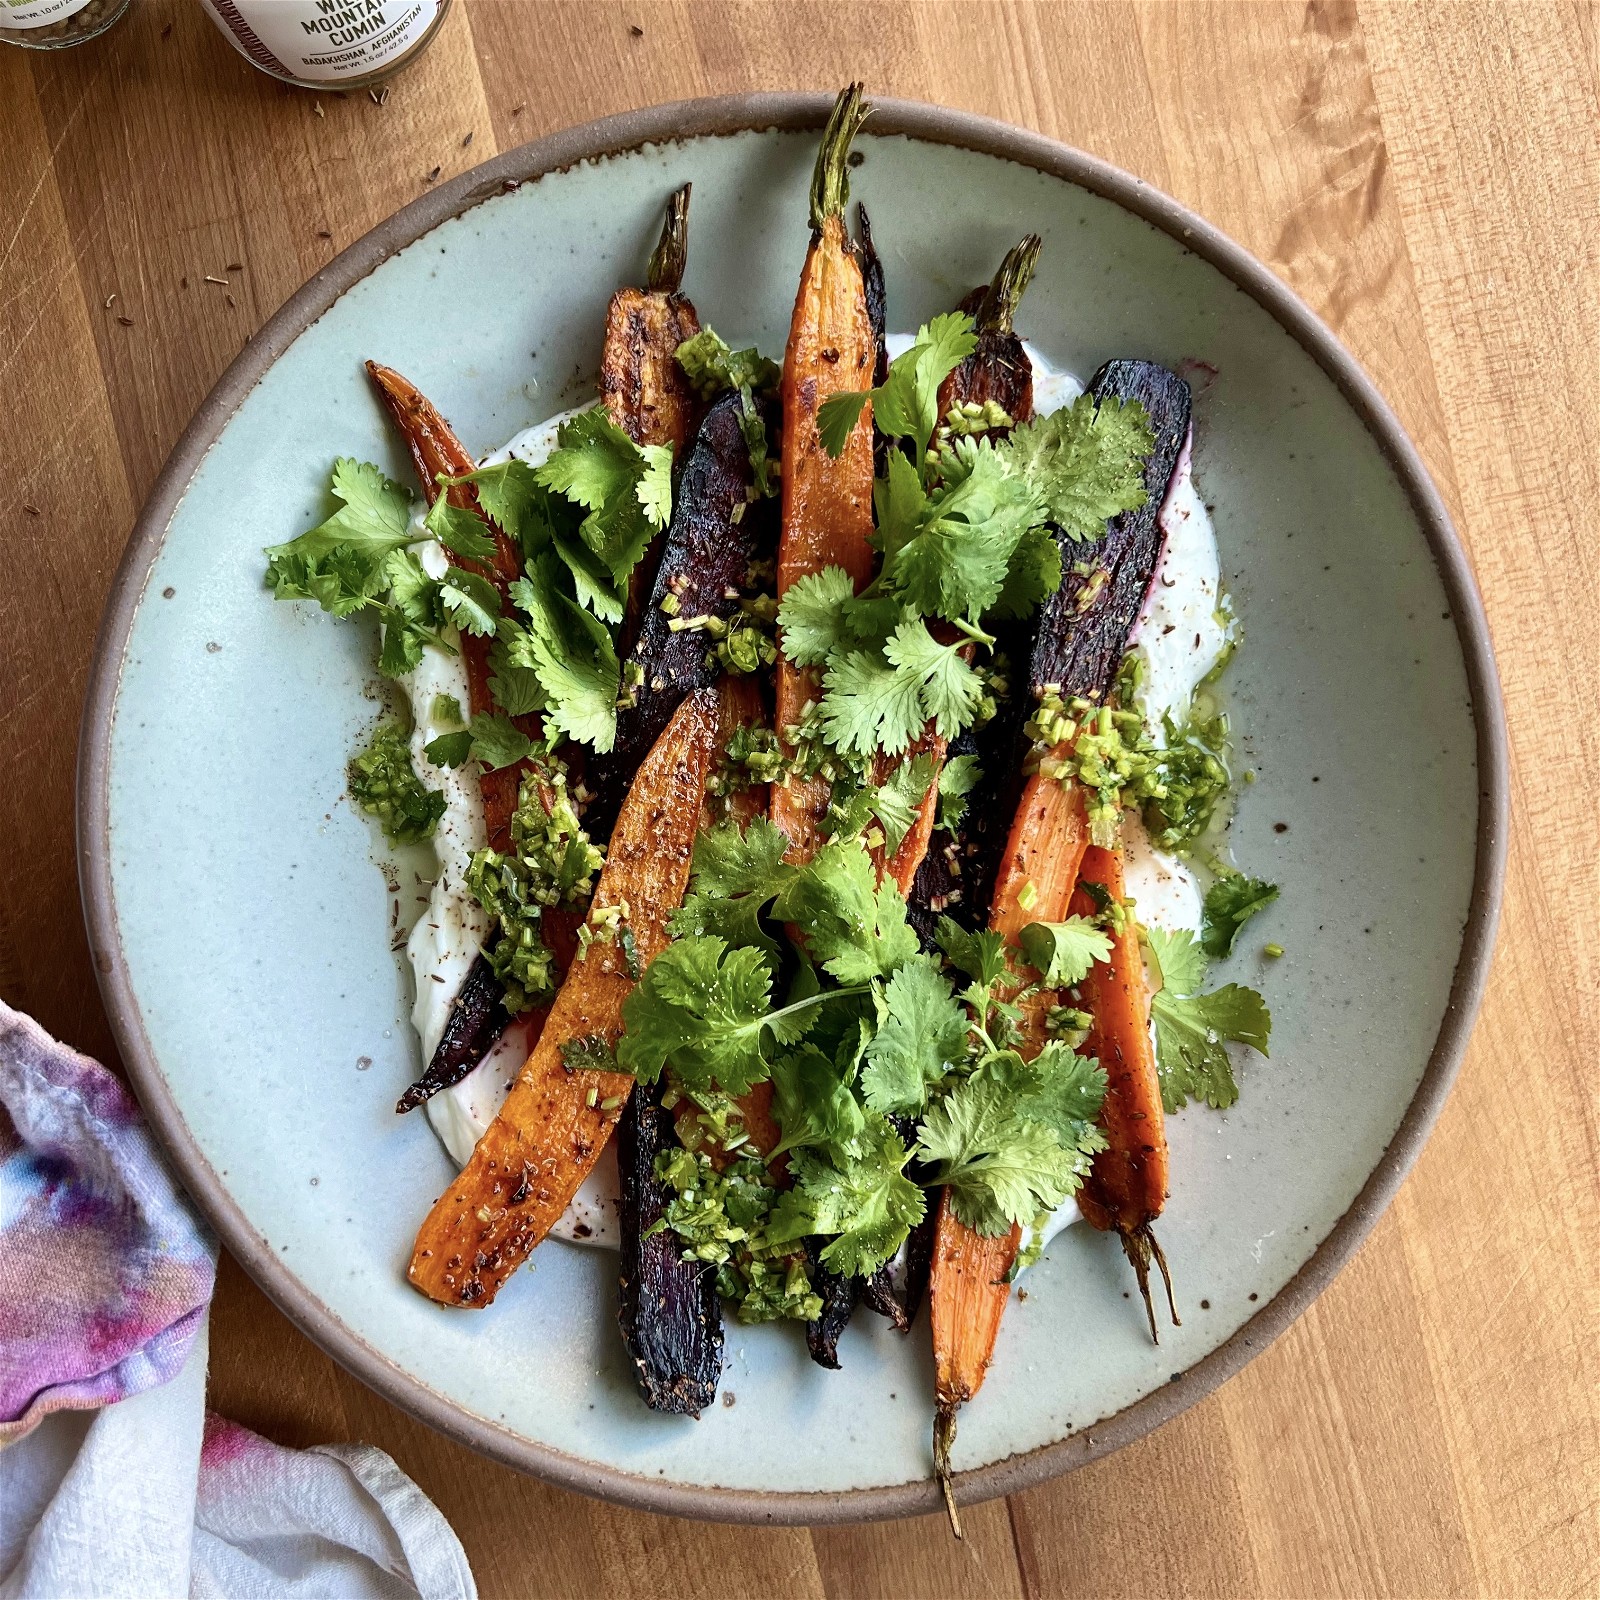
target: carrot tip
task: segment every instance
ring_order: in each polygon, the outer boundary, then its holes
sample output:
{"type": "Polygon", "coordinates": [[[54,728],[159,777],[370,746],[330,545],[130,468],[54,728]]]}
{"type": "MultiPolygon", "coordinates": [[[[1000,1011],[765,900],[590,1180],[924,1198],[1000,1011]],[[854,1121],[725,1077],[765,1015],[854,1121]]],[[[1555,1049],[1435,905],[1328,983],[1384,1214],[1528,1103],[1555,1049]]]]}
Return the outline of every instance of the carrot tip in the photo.
{"type": "Polygon", "coordinates": [[[1174,1326],[1182,1326],[1176,1308],[1171,1277],[1166,1259],[1149,1223],[1143,1223],[1135,1228],[1119,1229],[1119,1237],[1128,1260],[1134,1271],[1147,1314],[1153,1342],[1160,1345],[1149,1282],[1151,1261],[1155,1261],[1164,1283],[1169,1310],[1174,1326]]]}
{"type": "Polygon", "coordinates": [[[950,1454],[956,1434],[956,1415],[954,1405],[941,1404],[937,1409],[934,1423],[933,1446],[935,1471],[943,1496],[951,1530],[956,1540],[963,1540],[964,1536],[953,1490],[950,1454]]]}

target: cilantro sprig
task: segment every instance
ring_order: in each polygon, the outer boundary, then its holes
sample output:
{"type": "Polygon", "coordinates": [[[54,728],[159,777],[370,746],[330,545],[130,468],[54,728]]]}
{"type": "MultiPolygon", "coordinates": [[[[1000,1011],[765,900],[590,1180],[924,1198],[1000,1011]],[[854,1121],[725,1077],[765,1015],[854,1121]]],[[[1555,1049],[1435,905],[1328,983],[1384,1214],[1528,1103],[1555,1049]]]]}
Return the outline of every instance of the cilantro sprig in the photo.
{"type": "Polygon", "coordinates": [[[491,766],[509,765],[529,752],[506,718],[544,712],[549,729],[604,751],[612,746],[621,673],[611,627],[622,619],[629,576],[651,540],[671,519],[671,448],[635,445],[598,407],[563,422],[549,460],[536,468],[516,457],[427,487],[434,498],[419,525],[412,520],[412,496],[373,465],[340,457],[334,465],[330,487],[336,510],[298,539],[268,549],[267,582],[279,598],[312,599],[336,617],[375,611],[384,629],[379,669],[398,677],[417,667],[427,645],[450,651],[449,628],[490,641],[491,686],[501,715],[434,740],[429,758],[453,767],[474,756],[491,766]],[[523,573],[505,588],[478,569],[501,558],[497,529],[523,559],[523,573]],[[481,511],[450,502],[448,490],[470,484],[481,511]]]}
{"type": "Polygon", "coordinates": [[[1155,1026],[1158,1069],[1166,1111],[1179,1110],[1192,1097],[1202,1099],[1213,1108],[1224,1109],[1237,1102],[1238,1090],[1226,1044],[1242,1043],[1267,1056],[1272,1018],[1260,993],[1235,983],[1203,994],[1208,961],[1202,945],[1185,929],[1168,934],[1153,926],[1142,929],[1148,963],[1159,986],[1151,1001],[1151,1015],[1155,1026]]]}

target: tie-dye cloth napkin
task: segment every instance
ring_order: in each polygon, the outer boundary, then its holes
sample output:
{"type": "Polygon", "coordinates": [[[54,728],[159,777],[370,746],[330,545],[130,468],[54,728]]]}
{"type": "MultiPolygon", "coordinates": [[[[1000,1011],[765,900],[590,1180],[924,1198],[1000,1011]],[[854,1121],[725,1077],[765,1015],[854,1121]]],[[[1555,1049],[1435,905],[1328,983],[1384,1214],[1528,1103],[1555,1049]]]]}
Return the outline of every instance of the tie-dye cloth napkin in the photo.
{"type": "Polygon", "coordinates": [[[207,1312],[214,1283],[215,1243],[174,1184],[132,1098],[106,1069],[53,1040],[29,1019],[0,1003],[0,1598],[87,1596],[222,1596],[475,1597],[475,1586],[462,1548],[440,1512],[384,1453],[359,1444],[290,1451],[204,1411],[207,1312]]]}

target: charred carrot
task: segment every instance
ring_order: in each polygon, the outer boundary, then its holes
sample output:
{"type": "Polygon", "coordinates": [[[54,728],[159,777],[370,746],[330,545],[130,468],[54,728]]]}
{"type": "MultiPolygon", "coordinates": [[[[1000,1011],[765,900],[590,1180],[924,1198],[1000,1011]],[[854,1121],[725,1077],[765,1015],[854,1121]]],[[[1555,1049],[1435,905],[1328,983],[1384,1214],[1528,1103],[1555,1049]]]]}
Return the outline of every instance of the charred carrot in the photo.
{"type": "MultiPolygon", "coordinates": [[[[670,196],[660,239],[650,260],[645,288],[625,287],[614,292],[607,311],[600,376],[601,401],[611,418],[637,445],[670,445],[679,461],[695,435],[704,407],[675,355],[679,346],[701,330],[695,307],[680,290],[687,260],[690,184],[685,184],[670,196]]],[[[629,648],[657,571],[664,535],[658,534],[631,572],[621,648],[629,648]]]]}
{"type": "Polygon", "coordinates": [[[607,311],[600,381],[602,402],[614,422],[637,444],[671,444],[679,454],[693,437],[702,410],[697,394],[675,356],[678,346],[701,331],[695,307],[680,290],[687,259],[687,227],[691,185],[685,184],[670,197],[661,237],[650,261],[646,287],[625,287],[614,292],[607,311]]]}
{"type": "Polygon", "coordinates": [[[621,1011],[640,971],[668,944],[668,920],[683,898],[716,729],[715,694],[703,689],[684,701],[646,759],[619,816],[591,909],[590,924],[604,928],[608,911],[627,921],[633,940],[596,938],[568,973],[530,1058],[468,1164],[435,1205],[419,1231],[408,1275],[414,1286],[443,1305],[485,1306],[565,1210],[605,1144],[634,1085],[631,1075],[592,1064],[607,1057],[622,1028],[621,1011]]]}
{"type": "Polygon", "coordinates": [[[741,426],[741,396],[730,391],[719,397],[707,412],[680,472],[671,517],[647,599],[625,659],[623,680],[627,688],[617,712],[615,740],[610,751],[587,759],[585,780],[591,796],[584,824],[594,837],[605,838],[638,765],[686,694],[712,685],[723,675],[715,643],[740,621],[740,593],[759,547],[758,518],[750,513],[751,464],[741,426]]]}
{"type": "MultiPolygon", "coordinates": [[[[1027,714],[1023,695],[1013,693],[984,727],[962,735],[954,750],[937,752],[940,768],[947,754],[976,755],[985,783],[959,832],[930,854],[937,803],[937,781],[908,840],[917,844],[895,860],[894,874],[908,898],[913,923],[929,944],[938,919],[946,910],[974,927],[988,904],[1006,822],[1021,795],[1018,752],[1021,725],[1027,714]]],[[[994,402],[1015,425],[1031,421],[1034,414],[1032,362],[1013,326],[1017,307],[1033,276],[1041,246],[1039,236],[1030,234],[1007,252],[990,284],[969,291],[957,308],[973,316],[978,345],[949,375],[939,390],[938,413],[942,419],[957,407],[994,402]]],[[[999,646],[1016,668],[1027,659],[1032,643],[1032,627],[1018,623],[995,624],[999,646]]]]}
{"type": "Polygon", "coordinates": [[[942,419],[957,405],[995,403],[1017,424],[1031,420],[1033,413],[1033,378],[1031,361],[1014,329],[1015,311],[1033,276],[1042,244],[1039,235],[1029,234],[1007,253],[990,285],[972,290],[957,307],[973,317],[978,346],[945,378],[938,395],[938,414],[942,419]]]}
{"type": "MultiPolygon", "coordinates": [[[[1161,1091],[1150,1033],[1149,998],[1136,926],[1130,921],[1115,932],[1109,961],[1095,965],[1079,987],[1083,1007],[1094,1019],[1082,1052],[1098,1059],[1108,1081],[1100,1119],[1108,1147],[1096,1154],[1091,1173],[1077,1197],[1081,1213],[1097,1229],[1116,1232],[1136,1275],[1153,1339],[1159,1342],[1149,1282],[1152,1259],[1162,1276],[1173,1324],[1179,1325],[1167,1262],[1151,1228],[1167,1198],[1168,1156],[1161,1091]]],[[[1092,916],[1096,904],[1081,884],[1099,884],[1116,903],[1125,900],[1122,852],[1091,846],[1084,855],[1071,913],[1092,916]]]]}
{"type": "MultiPolygon", "coordinates": [[[[425,495],[431,501],[437,494],[440,477],[460,477],[476,470],[477,464],[434,405],[398,372],[369,360],[365,366],[384,404],[406,444],[425,495]]],[[[517,766],[482,772],[480,779],[489,844],[502,853],[510,849],[510,825],[524,768],[517,766]]],[[[460,641],[469,679],[469,711],[474,716],[495,710],[490,684],[489,639],[465,634],[460,641]]],[[[504,595],[522,570],[520,554],[504,532],[490,524],[497,552],[491,565],[465,562],[447,551],[448,558],[492,580],[504,595]]],[[[476,491],[472,484],[455,484],[446,491],[451,504],[484,516],[476,491]]],[[[537,736],[542,726],[536,716],[518,723],[531,736],[537,736]]]]}
{"type": "MultiPolygon", "coordinates": [[[[845,227],[850,146],[868,113],[859,83],[840,94],[825,129],[814,172],[810,216],[813,232],[792,317],[783,370],[782,524],[777,584],[779,598],[798,580],[833,564],[845,569],[859,591],[871,577],[873,438],[870,404],[864,408],[839,457],[831,457],[822,447],[817,420],[820,404],[833,393],[869,389],[878,353],[862,273],[845,227]]],[[[772,819],[791,841],[795,860],[806,860],[815,850],[830,794],[826,780],[792,777],[772,792],[772,819]]],[[[777,671],[776,724],[781,738],[820,696],[815,672],[795,667],[780,655],[777,671]]]]}

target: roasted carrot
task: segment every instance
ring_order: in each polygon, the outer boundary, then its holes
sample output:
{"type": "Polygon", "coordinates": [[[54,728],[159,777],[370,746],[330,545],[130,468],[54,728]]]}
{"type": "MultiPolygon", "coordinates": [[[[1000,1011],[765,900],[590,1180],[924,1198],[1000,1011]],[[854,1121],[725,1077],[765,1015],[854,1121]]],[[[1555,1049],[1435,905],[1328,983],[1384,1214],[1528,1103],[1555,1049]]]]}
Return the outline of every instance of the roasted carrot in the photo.
{"type": "Polygon", "coordinates": [[[955,1217],[947,1191],[941,1191],[930,1284],[930,1311],[936,1366],[935,1466],[954,1533],[962,1537],[951,1481],[950,1451],[955,1438],[957,1409],[976,1394],[986,1376],[1010,1288],[1007,1278],[1021,1243],[1022,1228],[1014,1225],[1007,1233],[985,1238],[955,1217]]]}
{"type": "Polygon", "coordinates": [[[634,966],[623,940],[594,940],[568,973],[532,1054],[466,1167],[432,1208],[417,1237],[408,1276],[416,1288],[444,1305],[485,1306],[561,1215],[598,1157],[634,1084],[631,1075],[580,1065],[585,1054],[612,1046],[622,1029],[621,1009],[641,970],[668,944],[668,919],[682,901],[717,726],[715,693],[703,689],[684,701],[645,760],[617,822],[591,910],[591,924],[601,927],[608,908],[620,908],[633,932],[634,966]]]}
{"type": "MultiPolygon", "coordinates": [[[[736,731],[742,727],[761,725],[763,721],[762,693],[755,676],[725,674],[716,684],[718,724],[717,729],[717,751],[724,751],[736,731]]],[[[750,784],[712,800],[709,796],[702,818],[702,829],[724,820],[732,820],[742,828],[754,817],[767,815],[769,804],[768,785],[750,784]]]]}
{"type": "MultiPolygon", "coordinates": [[[[1094,1019],[1082,1053],[1097,1057],[1108,1079],[1100,1120],[1109,1144],[1094,1159],[1092,1171],[1078,1195],[1079,1210],[1095,1229],[1117,1232],[1137,1279],[1153,1338],[1159,1342],[1149,1283],[1152,1259],[1162,1275],[1173,1324],[1180,1325],[1166,1260],[1151,1228],[1167,1198],[1168,1156],[1161,1091],[1151,1037],[1149,998],[1137,930],[1131,921],[1114,934],[1109,961],[1096,964],[1079,987],[1082,1004],[1094,1019]]],[[[1125,898],[1122,852],[1089,846],[1080,869],[1080,883],[1098,883],[1117,902],[1125,898]]],[[[1093,915],[1095,902],[1080,885],[1072,903],[1072,914],[1093,915]]]]}
{"type": "MultiPolygon", "coordinates": [[[[368,360],[365,368],[406,444],[425,495],[431,503],[438,493],[440,477],[458,477],[475,471],[477,464],[437,409],[408,380],[394,370],[368,360]]],[[[516,805],[524,766],[482,772],[480,779],[489,843],[500,852],[510,849],[510,820],[516,805]]],[[[468,671],[470,714],[479,716],[495,709],[490,687],[489,640],[464,633],[460,643],[468,671]]],[[[506,533],[490,524],[497,551],[490,565],[459,562],[493,581],[504,595],[522,570],[520,555],[506,533]]],[[[460,483],[447,490],[450,503],[484,516],[474,486],[460,483]]],[[[541,731],[540,718],[518,719],[523,731],[534,737],[541,731]]],[[[448,553],[452,563],[460,559],[448,553]]]]}
{"type": "Polygon", "coordinates": [[[973,316],[978,345],[944,380],[938,395],[938,415],[943,419],[954,406],[993,401],[1017,423],[1030,420],[1033,412],[1033,379],[1031,362],[1013,326],[1016,309],[1034,274],[1042,242],[1037,234],[1029,234],[1007,253],[990,284],[970,292],[957,308],[973,316]]]}
{"type": "Polygon", "coordinates": [[[670,197],[660,240],[651,258],[645,288],[625,287],[615,291],[608,306],[600,378],[601,399],[613,421],[638,444],[671,444],[679,454],[692,438],[703,407],[676,357],[678,346],[701,331],[695,307],[680,290],[687,259],[687,222],[691,185],[685,184],[670,197]]]}
{"type": "MultiPolygon", "coordinates": [[[[986,1238],[960,1221],[950,1206],[947,1193],[941,1196],[929,1287],[936,1374],[935,1463],[954,1530],[961,1535],[950,1479],[950,1448],[955,1436],[956,1409],[977,1393],[987,1373],[1010,1288],[1007,1278],[1021,1240],[1021,1229],[986,1238]]],[[[1012,825],[995,890],[988,927],[1014,943],[1028,922],[1063,920],[1071,902],[1088,840],[1087,818],[1077,785],[1035,775],[1029,779],[1012,825]]],[[[1036,991],[1022,1002],[1020,1052],[1032,1057],[1044,1042],[1045,1016],[1053,997],[1036,991]]]]}
{"type": "MultiPolygon", "coordinates": [[[[649,264],[646,287],[622,287],[612,295],[607,311],[600,376],[601,401],[615,423],[638,445],[670,445],[680,462],[699,425],[704,406],[676,357],[678,347],[701,330],[694,304],[680,292],[687,261],[688,217],[691,184],[685,184],[670,196],[660,238],[649,264]]],[[[658,534],[630,575],[622,649],[630,649],[637,618],[649,596],[665,535],[658,534]]]]}
{"type": "MultiPolygon", "coordinates": [[[[845,569],[859,591],[871,577],[874,555],[868,539],[872,532],[873,435],[870,405],[864,407],[840,457],[831,458],[821,444],[817,422],[818,407],[834,392],[870,389],[877,351],[862,274],[845,227],[850,146],[868,113],[860,85],[851,85],[837,100],[818,151],[811,193],[812,236],[793,313],[783,369],[782,523],[777,584],[779,598],[798,580],[833,564],[845,569]]],[[[814,852],[830,796],[826,780],[792,778],[772,792],[772,819],[791,841],[795,860],[805,860],[814,852]]],[[[816,673],[794,667],[780,655],[777,671],[776,727],[782,738],[820,694],[816,673]]]]}
{"type": "Polygon", "coordinates": [[[885,845],[874,848],[871,855],[880,879],[891,878],[904,896],[908,894],[927,853],[936,821],[939,795],[939,779],[948,743],[930,723],[901,757],[876,757],[873,768],[873,781],[882,784],[901,765],[926,754],[933,759],[933,775],[910,826],[892,854],[885,845]]]}

